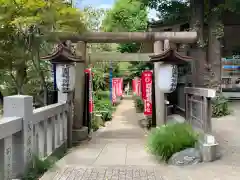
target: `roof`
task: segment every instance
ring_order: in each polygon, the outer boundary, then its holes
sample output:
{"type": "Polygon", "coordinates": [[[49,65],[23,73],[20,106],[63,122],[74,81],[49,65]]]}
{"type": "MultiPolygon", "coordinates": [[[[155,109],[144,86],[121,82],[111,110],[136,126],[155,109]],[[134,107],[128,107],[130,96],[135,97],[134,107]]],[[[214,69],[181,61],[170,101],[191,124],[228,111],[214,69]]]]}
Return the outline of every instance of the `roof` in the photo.
{"type": "Polygon", "coordinates": [[[190,62],[194,59],[193,58],[188,56],[183,56],[174,49],[170,47],[170,48],[166,50],[162,53],[160,54],[152,55],[148,56],[150,57],[150,62],[167,62],[177,64],[182,64],[190,62]]]}
{"type": "Polygon", "coordinates": [[[73,54],[70,48],[69,48],[65,45],[61,43],[59,44],[58,44],[56,48],[55,48],[51,54],[40,58],[44,60],[49,60],[53,63],[62,62],[83,62],[82,58],[73,54]]]}
{"type": "Polygon", "coordinates": [[[168,26],[172,26],[178,24],[182,24],[189,23],[190,21],[190,20],[183,18],[181,19],[180,19],[172,21],[165,21],[161,20],[150,22],[148,22],[148,27],[150,28],[154,28],[168,26]]]}

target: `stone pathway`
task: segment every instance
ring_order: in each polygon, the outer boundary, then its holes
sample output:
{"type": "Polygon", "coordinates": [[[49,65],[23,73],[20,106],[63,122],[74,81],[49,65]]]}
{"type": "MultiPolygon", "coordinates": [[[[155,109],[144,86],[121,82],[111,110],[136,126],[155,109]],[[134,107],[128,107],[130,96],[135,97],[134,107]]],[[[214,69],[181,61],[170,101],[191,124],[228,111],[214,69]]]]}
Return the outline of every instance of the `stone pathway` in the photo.
{"type": "MultiPolygon", "coordinates": [[[[111,123],[106,128],[102,128],[96,132],[94,134],[91,141],[82,144],[70,150],[70,152],[63,158],[57,162],[56,166],[45,174],[40,180],[204,180],[238,180],[240,176],[240,156],[235,155],[212,163],[201,164],[192,166],[180,167],[167,166],[156,161],[156,159],[147,153],[145,149],[146,135],[142,129],[138,125],[138,120],[143,119],[142,115],[135,113],[132,100],[122,100],[122,101],[117,110],[111,123]],[[235,158],[234,162],[239,162],[233,164],[228,160],[235,158]]],[[[239,136],[231,139],[240,139],[239,136]]],[[[214,122],[214,125],[221,130],[225,128],[220,129],[214,122]]],[[[240,154],[240,151],[235,153],[240,154]]],[[[218,133],[222,131],[215,131],[218,133]]]]}

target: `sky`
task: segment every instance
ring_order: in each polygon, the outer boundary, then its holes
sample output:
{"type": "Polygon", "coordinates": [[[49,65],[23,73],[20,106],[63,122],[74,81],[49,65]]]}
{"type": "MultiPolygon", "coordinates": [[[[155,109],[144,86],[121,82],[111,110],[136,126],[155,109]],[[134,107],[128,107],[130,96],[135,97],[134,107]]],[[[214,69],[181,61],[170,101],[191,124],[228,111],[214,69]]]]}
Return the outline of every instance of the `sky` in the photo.
{"type": "MultiPolygon", "coordinates": [[[[113,5],[115,0],[76,0],[76,6],[80,8],[82,8],[86,6],[90,6],[96,8],[111,8],[113,5]]],[[[149,19],[156,19],[156,11],[152,10],[150,10],[149,13],[149,19]]]]}

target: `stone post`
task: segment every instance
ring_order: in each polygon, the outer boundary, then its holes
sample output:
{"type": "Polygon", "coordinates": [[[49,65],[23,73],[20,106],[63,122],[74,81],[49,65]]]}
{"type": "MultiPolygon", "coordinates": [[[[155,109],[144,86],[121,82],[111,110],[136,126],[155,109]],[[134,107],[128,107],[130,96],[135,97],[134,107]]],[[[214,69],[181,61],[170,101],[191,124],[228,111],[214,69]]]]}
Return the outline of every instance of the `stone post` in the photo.
{"type": "Polygon", "coordinates": [[[58,92],[58,102],[63,102],[68,104],[67,122],[67,147],[70,148],[72,147],[73,137],[73,132],[72,134],[73,130],[73,92],[65,93],[58,92]]]}
{"type": "Polygon", "coordinates": [[[8,96],[4,98],[4,117],[12,117],[14,116],[23,118],[23,131],[16,133],[13,137],[12,141],[13,145],[12,152],[12,158],[13,162],[12,169],[13,176],[16,176],[24,173],[24,172],[29,165],[32,159],[33,151],[33,100],[32,96],[19,95],[16,95],[12,96],[8,96]]]}
{"type": "Polygon", "coordinates": [[[78,42],[77,44],[76,51],[76,55],[81,57],[85,62],[85,63],[77,63],[76,66],[76,76],[75,81],[74,100],[74,109],[73,128],[73,133],[72,137],[74,142],[75,142],[87,139],[88,135],[88,129],[87,127],[83,127],[83,121],[84,115],[83,117],[84,103],[84,90],[85,76],[84,71],[86,67],[86,44],[85,42],[78,42]]]}
{"type": "MultiPolygon", "coordinates": [[[[165,118],[165,108],[164,93],[160,92],[160,91],[157,86],[158,78],[158,72],[159,66],[160,66],[162,62],[155,62],[154,64],[154,68],[155,86],[155,93],[156,115],[156,125],[159,126],[163,125],[165,121],[164,116],[165,118]]],[[[154,52],[155,54],[159,54],[163,52],[163,42],[161,41],[158,41],[154,42],[154,52]]]]}

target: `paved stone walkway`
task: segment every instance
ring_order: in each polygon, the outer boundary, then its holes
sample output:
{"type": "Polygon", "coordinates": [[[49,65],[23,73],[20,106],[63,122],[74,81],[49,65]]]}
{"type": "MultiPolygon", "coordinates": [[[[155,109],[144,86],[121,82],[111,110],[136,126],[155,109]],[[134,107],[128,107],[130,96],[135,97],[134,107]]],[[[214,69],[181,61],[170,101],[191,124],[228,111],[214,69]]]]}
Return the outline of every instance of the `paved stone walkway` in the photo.
{"type": "MultiPolygon", "coordinates": [[[[136,114],[131,100],[123,100],[119,106],[115,114],[112,122],[106,128],[102,128],[95,133],[91,141],[82,144],[70,150],[70,152],[63,158],[57,162],[56,166],[45,174],[40,180],[204,180],[240,180],[240,174],[240,151],[235,152],[234,156],[225,153],[226,157],[216,162],[183,167],[178,167],[168,166],[157,162],[155,158],[148,154],[145,149],[146,135],[142,129],[138,125],[138,120],[143,118],[141,114],[136,114]]],[[[221,133],[223,129],[229,129],[224,122],[225,127],[221,126],[222,121],[215,121],[214,126],[217,127],[216,133],[221,133]]],[[[240,142],[239,138],[240,136],[232,137],[228,134],[228,138],[236,140],[235,142],[240,142]]],[[[226,152],[229,152],[225,146],[226,152]]],[[[223,137],[222,133],[219,137],[223,137]]]]}

